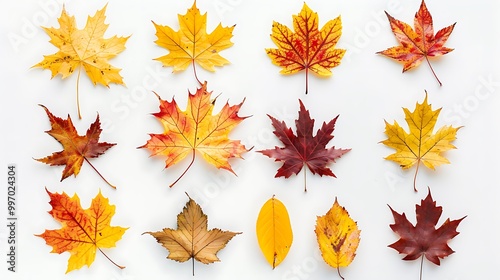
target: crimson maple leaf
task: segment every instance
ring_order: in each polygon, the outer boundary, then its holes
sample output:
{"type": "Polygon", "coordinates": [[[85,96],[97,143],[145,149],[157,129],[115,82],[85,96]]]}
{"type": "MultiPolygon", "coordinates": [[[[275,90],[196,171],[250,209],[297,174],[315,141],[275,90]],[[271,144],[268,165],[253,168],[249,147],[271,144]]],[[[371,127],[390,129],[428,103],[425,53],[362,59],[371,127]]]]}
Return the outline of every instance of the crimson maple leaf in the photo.
{"type": "Polygon", "coordinates": [[[395,211],[389,206],[394,218],[395,223],[390,225],[391,229],[399,235],[400,239],[394,243],[387,246],[396,250],[401,254],[407,254],[402,260],[415,260],[422,256],[422,263],[424,257],[436,265],[440,265],[440,259],[448,256],[455,252],[448,246],[447,242],[454,237],[459,234],[456,230],[459,224],[466,216],[452,221],[448,218],[440,227],[436,229],[436,225],[442,213],[442,206],[436,206],[436,202],[432,198],[430,190],[426,198],[422,200],[420,205],[416,205],[416,218],[417,222],[415,226],[407,219],[405,214],[400,214],[395,211]]]}
{"type": "MultiPolygon", "coordinates": [[[[337,149],[333,147],[327,149],[326,146],[333,137],[332,132],[333,132],[338,115],[328,123],[324,122],[322,126],[313,137],[314,119],[311,119],[309,112],[299,98],[300,107],[298,119],[295,121],[296,125],[297,135],[282,121],[281,122],[269,115],[267,116],[271,119],[272,124],[275,129],[273,132],[286,147],[277,147],[270,149],[257,151],[271,158],[275,158],[275,161],[282,161],[283,165],[278,170],[275,177],[283,177],[288,178],[293,174],[297,174],[301,171],[303,166],[307,166],[312,173],[315,174],[337,177],[327,165],[352,149],[337,149]]],[[[306,173],[304,170],[304,190],[307,191],[306,184],[306,173]]]]}

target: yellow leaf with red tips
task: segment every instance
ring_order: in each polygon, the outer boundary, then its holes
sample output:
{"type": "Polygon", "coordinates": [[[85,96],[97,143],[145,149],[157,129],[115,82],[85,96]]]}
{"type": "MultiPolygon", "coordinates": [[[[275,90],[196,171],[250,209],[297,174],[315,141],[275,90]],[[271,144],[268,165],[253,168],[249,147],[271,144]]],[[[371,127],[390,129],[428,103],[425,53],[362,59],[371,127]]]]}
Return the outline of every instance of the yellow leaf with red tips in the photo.
{"type": "Polygon", "coordinates": [[[218,114],[212,115],[216,99],[211,99],[211,92],[207,91],[206,81],[194,94],[189,93],[187,109],[183,111],[178,107],[174,98],[170,101],[164,101],[158,96],[160,104],[160,112],[152,114],[163,124],[164,132],[161,134],[150,134],[150,140],[144,145],[138,148],[146,148],[150,150],[152,155],[161,155],[166,157],[166,168],[176,164],[192,153],[192,160],[185,172],[169,187],[171,187],[181,178],[194,162],[197,152],[209,163],[218,168],[222,168],[234,173],[228,160],[232,158],[241,158],[242,154],[248,151],[240,140],[229,140],[228,135],[245,117],[241,117],[237,114],[243,103],[231,106],[227,102],[218,114]]]}

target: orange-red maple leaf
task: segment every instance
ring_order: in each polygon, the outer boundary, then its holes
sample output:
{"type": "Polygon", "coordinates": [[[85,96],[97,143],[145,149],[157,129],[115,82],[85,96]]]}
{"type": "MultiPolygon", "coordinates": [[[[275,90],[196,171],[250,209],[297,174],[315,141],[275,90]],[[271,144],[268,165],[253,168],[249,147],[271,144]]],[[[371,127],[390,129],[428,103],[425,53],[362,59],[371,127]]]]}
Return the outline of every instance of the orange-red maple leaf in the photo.
{"type": "Polygon", "coordinates": [[[111,219],[115,213],[115,206],[109,204],[109,200],[100,193],[92,200],[91,206],[87,209],[82,209],[79,198],[76,194],[71,198],[65,193],[60,194],[51,192],[46,190],[50,198],[50,205],[53,207],[49,213],[54,219],[62,224],[61,229],[51,230],[45,230],[45,232],[37,236],[42,238],[53,248],[52,253],[57,253],[70,252],[71,255],[68,261],[67,273],[75,269],[79,269],[85,265],[90,266],[94,261],[97,250],[101,251],[112,263],[120,268],[125,268],[114,263],[100,248],[108,248],[115,247],[116,242],[119,241],[127,229],[119,226],[110,226],[111,219]]]}
{"type": "Polygon", "coordinates": [[[407,254],[402,260],[414,260],[425,256],[428,260],[437,265],[440,265],[440,259],[448,256],[455,252],[448,246],[447,242],[454,237],[459,234],[456,230],[459,224],[465,217],[460,219],[451,221],[448,218],[440,227],[436,229],[436,225],[442,213],[442,206],[436,206],[436,202],[432,198],[430,188],[427,197],[421,201],[421,205],[416,205],[416,218],[417,222],[415,226],[407,219],[405,214],[400,214],[395,211],[389,206],[394,218],[395,223],[390,225],[391,229],[400,236],[400,240],[388,246],[403,254],[407,254]]]}
{"type": "Polygon", "coordinates": [[[50,165],[65,165],[62,175],[61,181],[72,175],[76,177],[79,173],[84,160],[97,172],[104,181],[114,188],[97,170],[90,162],[88,158],[97,158],[116,143],[98,142],[101,131],[99,116],[98,114],[95,121],[91,125],[84,136],[79,136],[73,124],[70,116],[65,120],[55,116],[44,106],[40,105],[46,112],[51,124],[51,130],[45,131],[57,140],[63,147],[63,151],[53,153],[52,155],[36,160],[50,165]]]}
{"type": "MultiPolygon", "coordinates": [[[[333,138],[333,132],[338,116],[327,123],[323,122],[322,126],[317,132],[315,136],[313,136],[314,121],[299,98],[300,107],[298,119],[296,121],[296,126],[297,136],[282,120],[281,122],[271,116],[267,115],[272,120],[272,124],[275,129],[274,133],[277,137],[286,147],[277,147],[270,149],[257,151],[271,158],[275,158],[275,161],[282,161],[283,165],[278,170],[275,177],[283,177],[287,178],[294,174],[298,174],[305,165],[314,174],[336,177],[332,171],[327,165],[352,149],[336,149],[335,147],[327,148],[325,147],[333,138]]],[[[306,184],[304,190],[307,191],[306,184]]]]}
{"type": "Polygon", "coordinates": [[[425,59],[434,75],[440,85],[443,85],[435,73],[429,61],[429,57],[441,56],[450,52],[454,49],[443,47],[452,32],[456,23],[453,24],[440,30],[434,35],[433,20],[431,15],[426,6],[423,0],[419,9],[415,16],[414,22],[415,30],[408,24],[394,18],[386,12],[392,30],[398,41],[401,45],[389,48],[383,51],[377,52],[378,53],[399,61],[404,64],[403,71],[404,72],[417,66],[425,59]]]}
{"type": "Polygon", "coordinates": [[[299,15],[293,15],[293,20],[294,32],[284,25],[277,22],[273,22],[271,38],[278,47],[278,49],[266,49],[267,54],[271,58],[273,63],[283,68],[280,73],[285,74],[292,74],[304,70],[306,71],[306,95],[308,91],[308,74],[309,70],[318,75],[326,77],[332,74],[330,69],[340,64],[341,60],[346,51],[342,49],[334,49],[342,33],[342,25],[340,16],[334,19],[329,21],[319,30],[318,26],[319,18],[317,13],[312,11],[305,3],[299,15]]]}
{"type": "Polygon", "coordinates": [[[175,182],[170,185],[171,187],[184,175],[194,162],[197,150],[206,161],[218,168],[222,168],[234,173],[228,160],[235,157],[240,159],[242,154],[248,151],[240,140],[229,140],[228,133],[247,117],[241,117],[237,114],[243,103],[230,106],[227,102],[218,114],[212,115],[216,99],[211,99],[211,92],[207,91],[207,81],[193,94],[189,93],[187,109],[182,111],[173,98],[171,102],[163,100],[157,95],[160,103],[160,112],[152,114],[162,123],[165,131],[161,134],[150,134],[150,140],[144,145],[138,148],[146,148],[150,150],[152,155],[162,155],[167,157],[165,162],[167,168],[177,163],[192,153],[192,158],[188,167],[175,182]]]}

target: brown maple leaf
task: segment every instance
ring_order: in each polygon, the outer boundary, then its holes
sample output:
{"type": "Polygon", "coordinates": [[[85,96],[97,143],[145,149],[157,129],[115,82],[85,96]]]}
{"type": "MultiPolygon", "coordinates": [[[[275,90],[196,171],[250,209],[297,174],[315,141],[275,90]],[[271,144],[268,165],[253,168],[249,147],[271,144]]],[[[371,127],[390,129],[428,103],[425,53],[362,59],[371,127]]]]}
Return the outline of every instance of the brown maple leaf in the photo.
{"type": "Polygon", "coordinates": [[[215,228],[207,231],[208,223],[207,217],[203,212],[200,206],[192,199],[188,195],[189,199],[182,211],[177,217],[177,229],[164,228],[162,231],[154,232],[146,232],[142,234],[151,234],[161,245],[169,251],[167,258],[179,262],[185,262],[192,258],[192,270],[194,276],[194,260],[207,264],[220,261],[216,254],[227,245],[226,244],[236,235],[241,233],[239,232],[222,231],[222,230],[215,228]]]}
{"type": "Polygon", "coordinates": [[[52,129],[46,132],[58,141],[63,147],[63,151],[53,153],[52,155],[36,160],[50,165],[65,165],[62,175],[61,181],[72,175],[76,177],[79,173],[84,160],[90,165],[107,184],[116,189],[116,187],[109,183],[93,165],[88,158],[95,158],[101,155],[108,149],[117,144],[104,142],[98,142],[102,130],[100,124],[99,115],[97,115],[95,122],[91,124],[85,135],[83,136],[78,135],[70,116],[65,120],[54,116],[45,106],[41,105],[44,109],[48,116],[52,129]]]}
{"type": "MultiPolygon", "coordinates": [[[[323,122],[322,126],[317,132],[315,136],[313,136],[314,121],[299,98],[300,107],[298,120],[295,120],[297,135],[282,121],[281,122],[269,115],[267,116],[271,119],[272,124],[275,129],[273,132],[277,137],[286,147],[277,147],[270,149],[257,151],[271,158],[275,158],[275,161],[282,161],[283,165],[278,170],[275,177],[283,177],[288,178],[293,174],[297,174],[301,171],[303,166],[307,166],[312,173],[315,174],[337,177],[335,175],[327,165],[352,149],[337,149],[334,147],[326,148],[326,146],[333,137],[332,135],[338,116],[327,123],[323,122]]],[[[306,184],[306,174],[304,170],[304,190],[307,191],[306,184]]]]}
{"type": "Polygon", "coordinates": [[[266,52],[274,64],[283,67],[280,73],[285,74],[294,74],[305,69],[306,85],[305,93],[308,94],[308,73],[310,71],[320,76],[327,77],[332,75],[331,68],[339,65],[342,58],[345,53],[344,49],[334,49],[342,33],[342,24],[340,16],[334,19],[329,21],[319,30],[318,24],[319,20],[318,14],[314,12],[304,3],[302,10],[298,15],[293,15],[293,19],[294,33],[287,26],[274,21],[273,24],[271,38],[278,47],[278,49],[267,48],[266,52]]]}
{"type": "MultiPolygon", "coordinates": [[[[402,260],[415,260],[422,256],[422,263],[424,257],[436,265],[440,265],[440,259],[448,256],[455,252],[448,246],[447,242],[454,237],[459,234],[456,230],[459,224],[466,216],[452,221],[448,218],[440,227],[436,229],[436,225],[442,213],[442,206],[436,206],[436,202],[432,198],[430,188],[427,197],[421,201],[421,205],[416,205],[416,218],[417,222],[415,226],[407,219],[405,214],[400,214],[395,211],[389,206],[394,218],[395,223],[390,225],[391,229],[400,236],[400,240],[388,246],[403,254],[407,254],[402,260]]],[[[422,268],[420,271],[420,280],[422,276],[422,268]]]]}
{"type": "Polygon", "coordinates": [[[403,72],[413,68],[421,64],[425,58],[432,72],[441,87],[442,84],[430,64],[429,57],[441,56],[450,52],[454,49],[443,47],[452,32],[456,23],[453,24],[440,30],[434,35],[433,20],[431,15],[426,6],[423,0],[419,9],[415,16],[414,22],[415,30],[409,25],[394,18],[386,12],[392,31],[401,45],[390,48],[376,53],[381,54],[404,63],[403,72]]]}
{"type": "Polygon", "coordinates": [[[49,213],[54,219],[62,224],[62,228],[55,230],[45,230],[45,232],[37,236],[42,238],[53,248],[52,253],[57,253],[70,252],[70,256],[66,273],[76,269],[79,269],[85,265],[90,266],[94,261],[97,249],[109,260],[115,265],[120,268],[125,268],[113,262],[100,248],[108,248],[115,247],[115,243],[120,239],[127,229],[122,227],[110,225],[111,220],[115,213],[115,206],[109,204],[109,200],[100,193],[92,200],[91,206],[87,209],[82,209],[79,198],[76,194],[71,198],[65,193],[59,194],[50,192],[46,189],[50,199],[50,205],[53,207],[49,213]]]}

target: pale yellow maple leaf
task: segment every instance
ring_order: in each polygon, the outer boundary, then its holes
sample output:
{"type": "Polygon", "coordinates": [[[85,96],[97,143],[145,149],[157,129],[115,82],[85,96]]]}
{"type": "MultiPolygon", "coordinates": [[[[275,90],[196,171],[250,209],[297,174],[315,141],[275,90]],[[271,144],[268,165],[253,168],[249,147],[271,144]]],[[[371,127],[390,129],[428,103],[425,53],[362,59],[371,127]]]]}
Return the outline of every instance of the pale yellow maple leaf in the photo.
{"type": "Polygon", "coordinates": [[[60,28],[46,27],[42,27],[50,37],[50,42],[60,50],[54,54],[48,55],[44,55],[44,59],[32,67],[40,67],[44,69],[49,69],[52,73],[52,78],[60,74],[63,79],[68,77],[76,71],[78,72],[77,85],[77,104],[79,117],[81,118],[79,102],[79,80],[82,67],[94,85],[99,84],[109,87],[109,83],[124,84],[123,79],[119,73],[120,69],[109,64],[107,60],[114,57],[125,49],[125,44],[129,37],[119,37],[115,36],[105,39],[104,34],[109,26],[105,22],[105,18],[106,5],[93,16],[88,17],[86,25],[83,29],[77,29],[75,17],[68,15],[64,7],[58,20],[60,28]]]}

